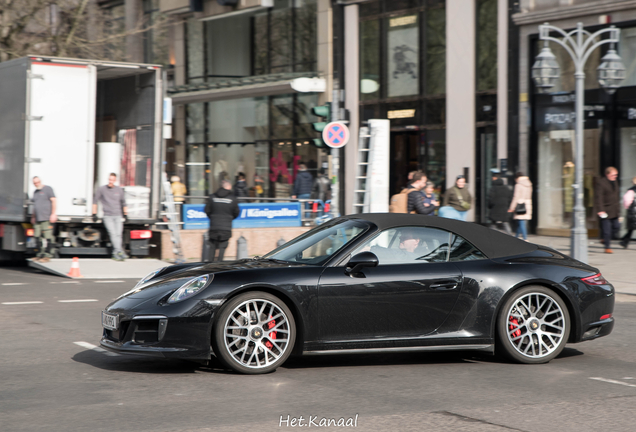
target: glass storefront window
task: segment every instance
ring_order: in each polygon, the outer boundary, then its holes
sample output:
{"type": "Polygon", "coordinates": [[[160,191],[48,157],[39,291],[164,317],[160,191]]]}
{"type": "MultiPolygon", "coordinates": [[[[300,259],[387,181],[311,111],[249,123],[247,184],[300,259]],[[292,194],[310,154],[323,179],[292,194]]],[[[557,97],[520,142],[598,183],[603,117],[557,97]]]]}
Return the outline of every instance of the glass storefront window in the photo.
{"type": "MultiPolygon", "coordinates": [[[[571,92],[575,91],[575,79],[574,75],[575,71],[572,59],[568,52],[558,44],[553,42],[548,42],[550,48],[555,56],[560,68],[560,77],[548,93],[567,92],[571,92]]],[[[600,64],[602,49],[595,49],[586,62],[584,70],[585,74],[585,89],[595,89],[600,87],[597,78],[597,68],[600,64]]],[[[545,41],[538,41],[534,52],[539,53],[544,46],[545,41]]]]}
{"type": "MultiPolygon", "coordinates": [[[[538,132],[538,182],[536,186],[538,194],[538,214],[532,215],[538,218],[538,229],[543,230],[543,234],[550,234],[552,230],[567,230],[571,229],[574,203],[573,186],[575,179],[574,150],[575,133],[572,129],[542,131],[538,132]]],[[[601,128],[584,130],[584,206],[586,210],[586,220],[588,229],[596,228],[597,218],[593,211],[593,200],[595,177],[600,172],[599,149],[601,133],[601,128]]]]}
{"type": "Polygon", "coordinates": [[[636,28],[621,29],[620,38],[619,53],[626,68],[626,79],[620,84],[623,87],[636,85],[636,28]]]}
{"type": "Polygon", "coordinates": [[[241,99],[208,102],[208,143],[250,143],[262,138],[266,138],[267,124],[267,115],[263,113],[267,106],[267,98],[247,98],[241,99]]]}
{"type": "MultiPolygon", "coordinates": [[[[195,145],[188,148],[188,161],[186,162],[187,170],[187,188],[189,196],[196,196],[203,197],[208,194],[209,186],[206,173],[209,172],[209,164],[206,158],[206,146],[202,145],[195,145]]],[[[187,203],[204,203],[206,199],[202,198],[190,199],[187,203]]]]}
{"type": "MultiPolygon", "coordinates": [[[[621,187],[620,192],[621,199],[628,189],[629,189],[634,185],[632,180],[636,175],[636,127],[620,128],[620,136],[621,144],[620,151],[621,159],[620,166],[617,167],[619,171],[619,178],[621,187]]],[[[625,209],[624,209],[621,201],[621,210],[622,216],[625,216],[625,209]]],[[[625,234],[625,224],[623,224],[622,229],[625,234]]]]}
{"type": "Polygon", "coordinates": [[[205,63],[204,54],[205,54],[203,38],[204,28],[204,23],[196,19],[190,19],[186,24],[187,50],[187,63],[186,67],[187,73],[188,83],[195,83],[204,82],[205,78],[205,63]]]}
{"type": "Polygon", "coordinates": [[[437,95],[446,93],[446,21],[445,8],[434,8],[428,10],[426,14],[426,92],[427,95],[437,95]]]}
{"type": "Polygon", "coordinates": [[[497,0],[479,0],[476,5],[477,25],[477,35],[476,58],[477,63],[476,76],[476,91],[483,91],[497,89],[497,0]]]}
{"type": "Polygon", "coordinates": [[[364,21],[360,23],[360,100],[371,100],[379,98],[380,90],[380,20],[372,20],[370,21],[364,21]]]}
{"type": "Polygon", "coordinates": [[[412,14],[396,17],[386,18],[387,32],[387,97],[407,96],[419,94],[419,18],[417,14],[412,14]]]}

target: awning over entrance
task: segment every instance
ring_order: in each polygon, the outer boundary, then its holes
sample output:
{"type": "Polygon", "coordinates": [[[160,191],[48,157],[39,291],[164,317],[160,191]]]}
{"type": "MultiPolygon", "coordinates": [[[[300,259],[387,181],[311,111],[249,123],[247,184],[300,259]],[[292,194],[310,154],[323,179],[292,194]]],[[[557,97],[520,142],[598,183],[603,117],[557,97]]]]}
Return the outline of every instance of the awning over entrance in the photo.
{"type": "Polygon", "coordinates": [[[305,73],[287,73],[253,76],[179,86],[168,89],[168,93],[174,105],[253,97],[259,97],[298,92],[309,92],[320,93],[326,91],[326,79],[316,77],[317,73],[305,73]]]}

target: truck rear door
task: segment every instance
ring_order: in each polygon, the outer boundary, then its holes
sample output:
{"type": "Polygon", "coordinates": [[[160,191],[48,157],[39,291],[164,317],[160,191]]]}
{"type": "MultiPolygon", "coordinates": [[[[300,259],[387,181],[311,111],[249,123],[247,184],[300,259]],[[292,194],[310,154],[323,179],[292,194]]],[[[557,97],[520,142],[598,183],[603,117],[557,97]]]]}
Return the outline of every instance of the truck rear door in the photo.
{"type": "Polygon", "coordinates": [[[33,61],[31,65],[31,72],[29,82],[28,137],[26,155],[26,163],[29,176],[29,196],[32,197],[34,188],[30,179],[34,176],[39,176],[44,184],[52,187],[57,197],[57,213],[59,217],[83,217],[91,214],[94,172],[94,139],[96,80],[95,67],[89,65],[40,62],[33,61]]]}

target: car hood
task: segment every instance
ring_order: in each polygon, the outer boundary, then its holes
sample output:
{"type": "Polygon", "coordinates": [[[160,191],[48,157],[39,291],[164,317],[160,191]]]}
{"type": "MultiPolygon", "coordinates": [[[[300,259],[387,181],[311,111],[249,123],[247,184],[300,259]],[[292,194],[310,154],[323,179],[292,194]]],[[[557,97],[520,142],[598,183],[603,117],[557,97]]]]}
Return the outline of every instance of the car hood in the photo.
{"type": "Polygon", "coordinates": [[[217,263],[202,263],[186,268],[180,268],[175,271],[171,271],[171,267],[167,267],[164,271],[141,287],[137,289],[132,289],[119,298],[125,297],[129,299],[147,299],[162,295],[181,286],[189,280],[207,274],[216,274],[228,272],[242,272],[271,268],[282,268],[304,266],[304,264],[271,260],[267,259],[246,259],[236,261],[217,263]]]}

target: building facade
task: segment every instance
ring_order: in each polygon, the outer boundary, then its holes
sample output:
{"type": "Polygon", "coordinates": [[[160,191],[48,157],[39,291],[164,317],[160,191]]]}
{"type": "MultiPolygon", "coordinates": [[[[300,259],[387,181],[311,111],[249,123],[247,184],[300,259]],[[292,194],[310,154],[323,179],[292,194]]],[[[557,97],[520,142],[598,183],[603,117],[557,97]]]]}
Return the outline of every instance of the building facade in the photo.
{"type": "Polygon", "coordinates": [[[585,66],[584,172],[584,199],[587,227],[591,235],[596,235],[598,228],[598,218],[594,209],[594,181],[603,176],[606,167],[614,166],[618,169],[621,195],[632,185],[632,179],[636,174],[636,8],[631,1],[607,1],[603,2],[582,0],[566,2],[554,0],[520,1],[520,10],[512,16],[519,30],[519,100],[519,165],[522,171],[529,173],[534,185],[534,209],[533,225],[538,234],[569,236],[572,223],[573,205],[575,122],[574,65],[568,53],[555,43],[548,43],[560,66],[560,79],[548,94],[538,94],[531,79],[531,69],[535,58],[544,44],[538,40],[538,25],[548,22],[567,31],[573,30],[580,21],[588,31],[593,32],[613,25],[621,29],[621,38],[617,49],[626,68],[627,77],[615,93],[610,94],[600,87],[595,69],[600,65],[601,59],[610,47],[605,45],[595,51],[589,58],[585,66]]]}
{"type": "Polygon", "coordinates": [[[312,108],[328,101],[328,86],[331,80],[330,39],[330,2],[326,0],[247,0],[236,6],[226,6],[216,1],[191,2],[187,1],[162,1],[162,11],[173,16],[174,85],[169,93],[175,106],[174,142],[173,151],[177,155],[173,171],[184,179],[190,196],[204,197],[219,188],[221,179],[235,181],[239,173],[244,173],[251,197],[288,198],[293,194],[293,184],[300,164],[305,164],[314,177],[322,170],[329,171],[328,153],[313,143],[316,134],[310,124],[318,120],[311,113],[312,108]]]}
{"type": "Polygon", "coordinates": [[[305,163],[313,175],[329,165],[329,153],[312,145],[318,135],[310,127],[318,119],[310,113],[312,107],[331,101],[334,89],[349,113],[350,140],[341,155],[342,213],[352,213],[360,128],[370,119],[391,120],[389,194],[396,193],[406,185],[408,171],[425,170],[440,194],[453,185],[457,175],[466,175],[474,203],[469,220],[488,222],[486,201],[493,171],[508,170],[508,66],[509,0],[341,0],[246,0],[234,6],[223,6],[224,1],[161,0],[160,9],[173,17],[171,58],[174,65],[174,84],[170,93],[175,107],[174,138],[174,172],[184,178],[190,196],[204,196],[217,188],[220,178],[234,179],[238,172],[244,172],[254,196],[287,198],[299,163],[305,163]],[[300,77],[324,79],[324,91],[295,91],[289,82],[300,77]]]}

